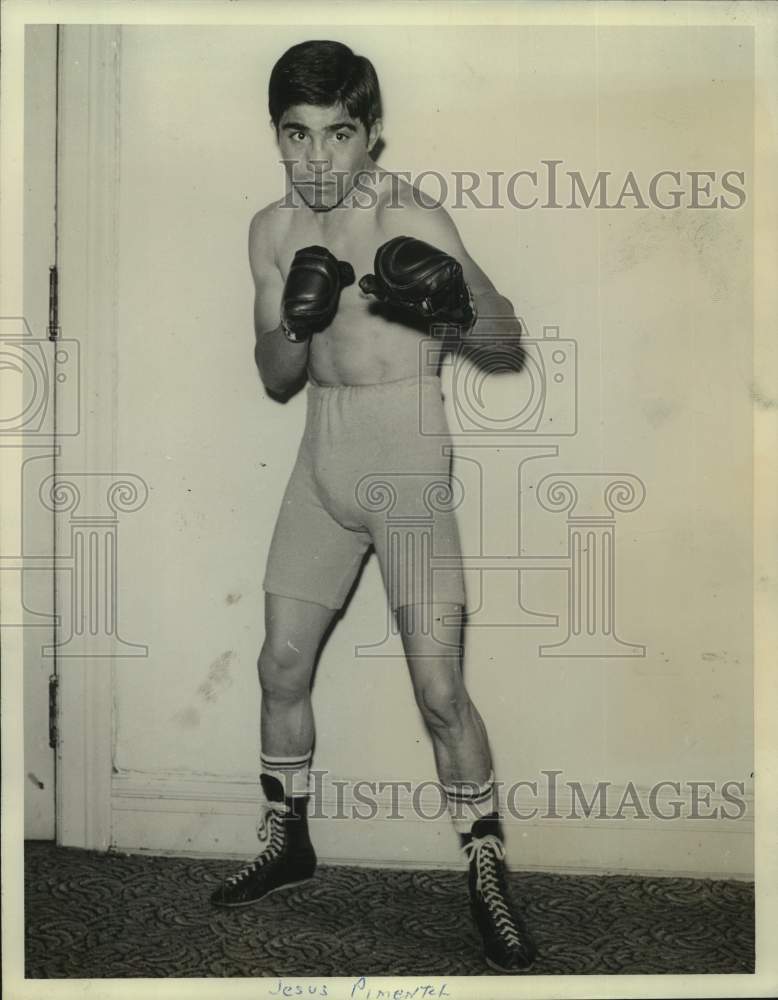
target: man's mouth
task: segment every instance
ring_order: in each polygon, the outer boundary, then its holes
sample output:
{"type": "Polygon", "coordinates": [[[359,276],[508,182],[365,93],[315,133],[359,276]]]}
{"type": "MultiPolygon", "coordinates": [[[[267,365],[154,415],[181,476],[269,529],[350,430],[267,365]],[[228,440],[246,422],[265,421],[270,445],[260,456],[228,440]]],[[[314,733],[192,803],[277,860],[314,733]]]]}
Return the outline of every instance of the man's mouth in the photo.
{"type": "Polygon", "coordinates": [[[297,189],[303,200],[313,211],[329,211],[341,204],[350,187],[343,180],[323,179],[311,179],[293,180],[293,186],[297,189]]]}

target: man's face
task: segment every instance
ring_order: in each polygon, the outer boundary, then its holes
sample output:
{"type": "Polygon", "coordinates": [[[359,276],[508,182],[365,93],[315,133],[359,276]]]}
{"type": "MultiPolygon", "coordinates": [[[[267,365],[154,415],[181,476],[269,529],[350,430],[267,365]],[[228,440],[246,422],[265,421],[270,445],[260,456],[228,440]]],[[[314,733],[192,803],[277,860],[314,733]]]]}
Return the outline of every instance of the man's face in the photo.
{"type": "Polygon", "coordinates": [[[340,203],[353,186],[356,175],[368,166],[368,154],[380,133],[380,123],[376,123],[368,134],[363,123],[352,118],[342,106],[323,107],[303,104],[291,107],[284,112],[279,123],[278,134],[279,149],[292,185],[308,206],[317,211],[326,211],[340,203]]]}

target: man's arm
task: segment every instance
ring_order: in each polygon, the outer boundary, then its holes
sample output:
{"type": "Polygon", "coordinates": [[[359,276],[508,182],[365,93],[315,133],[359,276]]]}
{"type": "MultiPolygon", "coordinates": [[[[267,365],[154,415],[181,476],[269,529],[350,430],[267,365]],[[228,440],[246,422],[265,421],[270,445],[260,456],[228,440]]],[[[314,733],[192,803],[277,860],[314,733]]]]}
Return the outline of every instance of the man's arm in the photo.
{"type": "Polygon", "coordinates": [[[472,328],[461,332],[460,343],[466,347],[494,349],[510,368],[518,370],[523,367],[524,350],[521,344],[521,325],[515,314],[511,301],[497,291],[489,278],[467,252],[455,224],[446,210],[441,206],[430,208],[421,207],[414,199],[400,212],[396,212],[392,221],[403,233],[416,237],[447,253],[460,263],[464,277],[473,298],[477,319],[472,328]]]}
{"type": "Polygon", "coordinates": [[[266,209],[255,215],[251,223],[249,235],[249,261],[255,286],[254,321],[256,340],[254,356],[263,383],[268,390],[279,395],[285,394],[301,380],[306,370],[309,350],[309,340],[294,344],[284,335],[280,322],[284,280],[273,256],[271,242],[268,235],[266,209]]]}

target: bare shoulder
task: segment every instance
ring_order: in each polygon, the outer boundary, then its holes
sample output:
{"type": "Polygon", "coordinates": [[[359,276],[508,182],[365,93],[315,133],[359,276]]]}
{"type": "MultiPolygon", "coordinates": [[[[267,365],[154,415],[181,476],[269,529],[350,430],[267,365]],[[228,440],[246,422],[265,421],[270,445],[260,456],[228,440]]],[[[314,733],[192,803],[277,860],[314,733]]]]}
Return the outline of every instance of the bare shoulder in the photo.
{"type": "Polygon", "coordinates": [[[390,238],[401,235],[413,236],[451,252],[461,247],[457,228],[446,208],[400,175],[386,172],[381,177],[377,207],[381,227],[390,238]]]}
{"type": "Polygon", "coordinates": [[[377,207],[381,229],[387,240],[399,236],[412,236],[448,253],[462,265],[466,281],[473,292],[477,293],[493,290],[494,286],[488,276],[466,250],[456,225],[444,206],[398,175],[388,175],[382,180],[377,207]]]}

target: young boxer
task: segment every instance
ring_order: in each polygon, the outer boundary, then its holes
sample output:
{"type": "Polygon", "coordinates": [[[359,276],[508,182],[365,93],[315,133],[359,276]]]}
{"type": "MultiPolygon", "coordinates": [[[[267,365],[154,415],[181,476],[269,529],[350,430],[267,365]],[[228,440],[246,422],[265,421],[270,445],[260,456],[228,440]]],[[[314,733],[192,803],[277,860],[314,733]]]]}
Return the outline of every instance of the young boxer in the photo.
{"type": "Polygon", "coordinates": [[[309,769],[315,733],[310,693],[314,664],[328,627],[347,597],[367,551],[374,548],[401,636],[416,700],[430,733],[437,769],[468,864],[471,908],[491,967],[507,973],[526,970],[536,955],[535,946],[506,889],[502,830],[496,807],[491,756],[484,724],[463,683],[462,640],[465,598],[458,531],[452,505],[435,504],[433,534],[435,555],[448,557],[452,570],[431,574],[401,536],[389,545],[385,504],[373,501],[365,476],[393,491],[392,515],[428,512],[429,488],[450,488],[450,462],[439,370],[420,362],[419,335],[444,331],[447,343],[488,345],[521,363],[520,328],[512,307],[469,256],[449,215],[399,176],[380,169],[371,155],[383,131],[379,85],[372,63],[336,41],[311,41],[290,48],[273,68],[269,85],[269,114],[288,177],[287,195],[256,213],[250,225],[249,254],[255,289],[256,364],[269,392],[286,397],[308,380],[305,430],[273,534],[264,578],[266,635],[258,663],[261,692],[261,784],[267,804],[264,848],[255,860],[227,879],[211,898],[220,906],[241,906],[311,877],[317,864],[306,823],[309,769]],[[424,407],[427,434],[419,431],[419,406],[424,407]]]}

